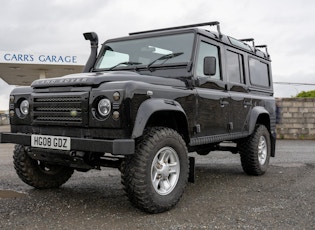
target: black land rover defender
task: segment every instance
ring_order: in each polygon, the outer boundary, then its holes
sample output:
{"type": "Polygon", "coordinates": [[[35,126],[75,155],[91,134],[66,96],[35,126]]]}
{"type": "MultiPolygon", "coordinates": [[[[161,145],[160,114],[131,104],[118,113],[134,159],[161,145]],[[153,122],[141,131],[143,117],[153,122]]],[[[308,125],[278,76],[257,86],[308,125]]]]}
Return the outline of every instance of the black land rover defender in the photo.
{"type": "Polygon", "coordinates": [[[194,179],[194,159],[187,154],[193,152],[204,155],[214,150],[225,150],[240,154],[241,163],[244,171],[250,175],[260,175],[266,172],[270,157],[275,157],[275,122],[276,118],[270,59],[266,46],[255,46],[253,39],[238,40],[222,34],[218,22],[204,23],[128,34],[129,36],[106,41],[98,54],[98,36],[94,33],[85,33],[83,37],[91,42],[91,53],[83,72],[58,78],[35,80],[30,87],[20,87],[13,90],[10,97],[10,111],[11,133],[0,133],[0,143],[16,143],[14,154],[14,164],[18,175],[26,183],[38,189],[53,188],[60,186],[68,180],[75,170],[82,171],[104,167],[117,167],[121,172],[122,183],[129,199],[137,207],[147,212],[156,213],[168,210],[178,202],[188,181],[194,179]],[[213,32],[199,28],[203,26],[216,26],[217,31],[213,32]]]}

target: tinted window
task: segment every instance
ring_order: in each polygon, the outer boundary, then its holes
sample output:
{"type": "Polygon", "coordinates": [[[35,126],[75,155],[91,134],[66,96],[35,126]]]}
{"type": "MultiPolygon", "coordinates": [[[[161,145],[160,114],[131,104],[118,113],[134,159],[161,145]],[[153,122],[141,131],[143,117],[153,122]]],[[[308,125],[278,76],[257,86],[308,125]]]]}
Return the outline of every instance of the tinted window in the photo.
{"type": "Polygon", "coordinates": [[[238,40],[231,37],[229,37],[229,39],[231,43],[232,44],[236,46],[240,47],[249,51],[253,50],[251,49],[250,46],[243,42],[238,40]]]}
{"type": "Polygon", "coordinates": [[[250,58],[249,61],[250,79],[252,85],[262,86],[265,87],[269,87],[270,85],[269,74],[268,69],[268,65],[256,59],[250,58]]]}
{"type": "Polygon", "coordinates": [[[229,51],[227,51],[227,72],[228,78],[230,82],[241,83],[246,83],[244,82],[243,65],[243,57],[239,54],[229,51]]]}
{"type": "Polygon", "coordinates": [[[216,59],[216,74],[212,76],[210,76],[210,78],[215,79],[221,79],[220,70],[219,55],[219,51],[218,47],[201,41],[198,54],[197,67],[197,76],[202,77],[208,77],[209,79],[209,76],[204,75],[203,69],[204,59],[206,57],[215,57],[216,59]]]}

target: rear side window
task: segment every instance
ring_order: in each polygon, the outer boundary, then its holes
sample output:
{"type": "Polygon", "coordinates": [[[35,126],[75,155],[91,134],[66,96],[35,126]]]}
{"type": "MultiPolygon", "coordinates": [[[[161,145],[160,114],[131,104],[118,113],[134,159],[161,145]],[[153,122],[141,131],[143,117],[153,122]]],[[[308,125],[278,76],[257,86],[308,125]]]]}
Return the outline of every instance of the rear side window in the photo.
{"type": "Polygon", "coordinates": [[[245,83],[244,78],[243,63],[243,59],[242,55],[229,51],[227,51],[227,74],[230,82],[239,83],[245,83]]]}
{"type": "Polygon", "coordinates": [[[253,58],[250,58],[249,61],[250,79],[252,85],[260,86],[265,87],[269,87],[270,85],[270,80],[269,76],[268,65],[265,63],[253,58]]]}

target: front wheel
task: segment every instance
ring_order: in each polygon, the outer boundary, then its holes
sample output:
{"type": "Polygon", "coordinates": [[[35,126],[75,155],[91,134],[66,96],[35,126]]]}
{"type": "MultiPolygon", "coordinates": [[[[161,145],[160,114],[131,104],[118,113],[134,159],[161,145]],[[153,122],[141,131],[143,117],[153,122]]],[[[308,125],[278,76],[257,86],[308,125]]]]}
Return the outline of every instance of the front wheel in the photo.
{"type": "Polygon", "coordinates": [[[122,181],[129,200],[137,207],[149,213],[157,213],[167,211],[177,204],[183,193],[187,183],[189,169],[188,154],[185,142],[179,134],[174,130],[167,128],[150,128],[138,143],[136,147],[136,151],[135,155],[127,158],[126,159],[122,172],[122,181]]]}
{"type": "Polygon", "coordinates": [[[242,167],[245,173],[249,175],[260,175],[264,174],[267,170],[269,163],[270,156],[271,150],[271,146],[270,135],[268,129],[263,125],[257,125],[255,129],[253,134],[244,140],[240,145],[240,155],[241,159],[242,167]]]}
{"type": "Polygon", "coordinates": [[[67,181],[72,175],[74,171],[73,169],[68,167],[56,165],[52,165],[45,162],[35,160],[29,157],[25,150],[25,147],[21,145],[16,145],[14,151],[14,166],[18,175],[22,181],[29,185],[39,189],[58,188],[67,181]]]}

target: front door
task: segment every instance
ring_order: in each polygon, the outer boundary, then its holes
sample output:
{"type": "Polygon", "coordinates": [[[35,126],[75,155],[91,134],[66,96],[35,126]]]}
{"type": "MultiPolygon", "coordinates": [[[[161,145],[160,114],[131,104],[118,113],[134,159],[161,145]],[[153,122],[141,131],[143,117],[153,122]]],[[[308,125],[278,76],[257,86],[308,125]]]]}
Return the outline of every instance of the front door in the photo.
{"type": "Polygon", "coordinates": [[[197,103],[197,113],[196,120],[199,128],[197,136],[208,137],[215,135],[226,134],[228,130],[229,106],[229,94],[226,90],[226,85],[222,78],[221,70],[220,53],[221,52],[220,45],[215,43],[212,40],[211,43],[205,40],[200,42],[196,69],[196,74],[199,81],[199,87],[197,87],[198,98],[197,103]],[[206,57],[216,57],[216,73],[211,76],[206,76],[203,71],[204,59],[206,57]]]}

